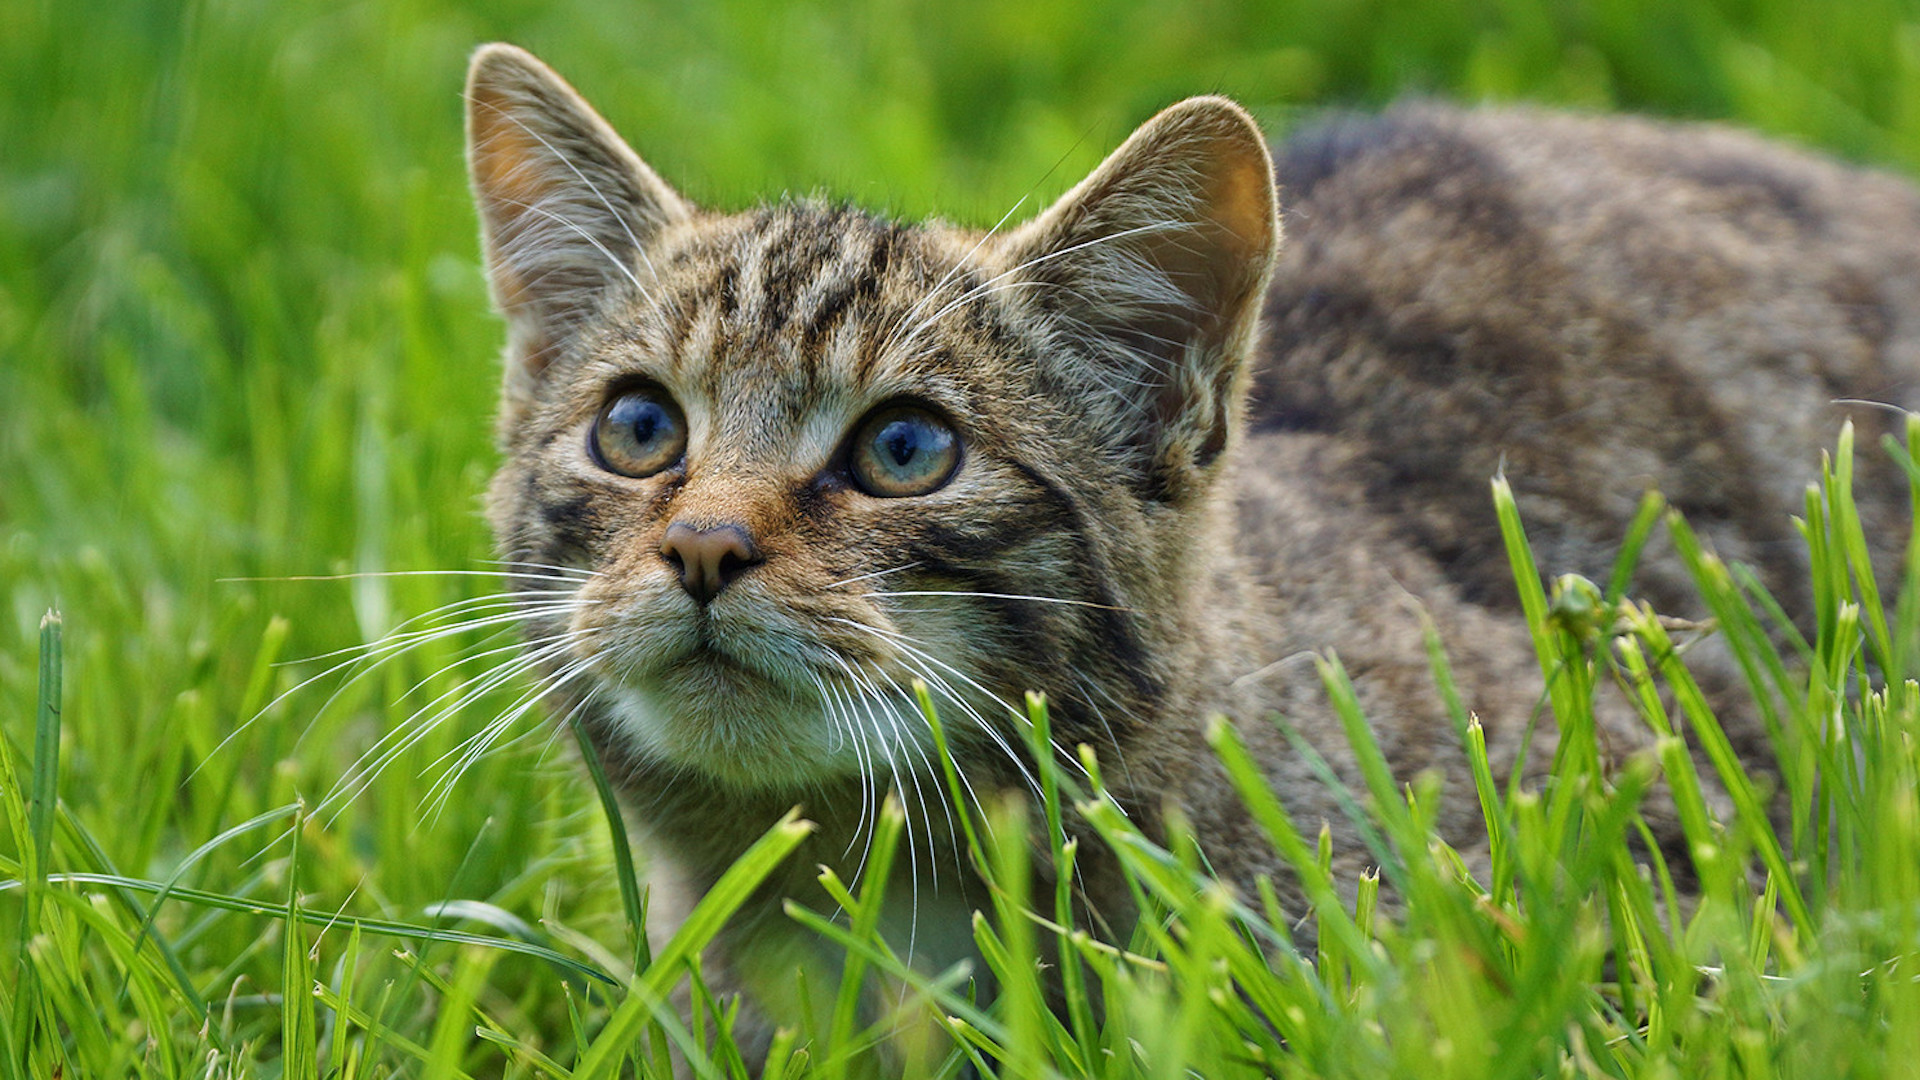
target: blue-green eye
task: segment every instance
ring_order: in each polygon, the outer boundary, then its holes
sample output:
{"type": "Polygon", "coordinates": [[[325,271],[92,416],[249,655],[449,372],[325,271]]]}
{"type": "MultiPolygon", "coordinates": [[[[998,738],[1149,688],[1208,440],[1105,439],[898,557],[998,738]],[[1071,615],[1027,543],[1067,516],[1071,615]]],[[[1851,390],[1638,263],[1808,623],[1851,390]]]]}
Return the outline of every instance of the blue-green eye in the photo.
{"type": "Polygon", "coordinates": [[[959,438],[950,425],[926,409],[911,405],[891,405],[875,411],[859,427],[850,448],[849,466],[856,485],[867,494],[879,497],[903,497],[927,494],[943,486],[953,476],[960,458],[959,438]]]}
{"type": "Polygon", "coordinates": [[[590,449],[596,461],[611,472],[630,477],[647,477],[672,465],[684,455],[687,440],[684,416],[665,392],[652,386],[629,390],[610,400],[602,409],[590,433],[590,449]]]}

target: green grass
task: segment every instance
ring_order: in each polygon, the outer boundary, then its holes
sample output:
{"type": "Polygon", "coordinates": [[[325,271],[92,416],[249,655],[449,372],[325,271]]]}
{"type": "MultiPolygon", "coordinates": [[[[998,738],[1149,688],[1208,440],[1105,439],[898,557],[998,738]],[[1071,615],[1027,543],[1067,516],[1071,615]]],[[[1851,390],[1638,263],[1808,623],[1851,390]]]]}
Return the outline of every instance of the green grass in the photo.
{"type": "MultiPolygon", "coordinates": [[[[512,684],[486,691],[342,807],[318,805],[366,751],[424,702],[461,684],[460,640],[429,644],[343,689],[279,696],[323,666],[299,660],[379,637],[407,618],[485,590],[467,576],[285,580],[330,572],[478,568],[499,325],[487,315],[459,156],[459,77],[472,46],[499,37],[537,49],[583,88],[664,174],[697,198],[732,207],[783,191],[825,190],[883,209],[984,223],[1058,193],[1158,104],[1200,90],[1238,95],[1278,134],[1319,104],[1376,104],[1408,90],[1726,118],[1878,163],[1920,170],[1920,5],[1889,0],[1694,2],[1106,3],[518,3],[0,0],[0,878],[0,956],[0,1076],[380,1076],[611,1075],[644,1031],[652,1048],[725,1029],[711,1014],[689,1031],[661,1004],[695,938],[650,957],[638,950],[600,799],[536,717],[427,813],[436,761],[520,696],[512,684]]],[[[1385,881],[1410,904],[1405,918],[1321,906],[1318,953],[1268,969],[1258,944],[1286,938],[1288,922],[1208,887],[1188,846],[1148,846],[1063,775],[1050,779],[1100,825],[1166,918],[1143,925],[1125,954],[1075,939],[1062,977],[1099,988],[1107,1008],[1046,1011],[1032,970],[1059,898],[1022,896],[1009,820],[974,855],[1011,890],[977,928],[1005,989],[994,1010],[969,1004],[961,985],[912,977],[860,925],[825,927],[872,969],[916,981],[928,1069],[972,1061],[984,1074],[1225,1075],[1909,1075],[1920,1066],[1920,845],[1912,685],[1920,596],[1874,596],[1843,483],[1809,505],[1818,634],[1781,657],[1740,576],[1675,537],[1787,746],[1788,835],[1690,801],[1692,759],[1676,742],[1607,783],[1576,753],[1537,791],[1480,785],[1498,843],[1487,879],[1467,883],[1425,837],[1434,793],[1370,786],[1385,881]],[[1690,906],[1628,865],[1637,790],[1658,772],[1683,796],[1702,896],[1690,906]]],[[[1579,731],[1587,685],[1646,678],[1648,722],[1721,760],[1714,727],[1650,615],[1582,620],[1579,589],[1528,604],[1562,729],[1579,731]]],[[[829,1005],[827,1026],[780,1044],[786,1075],[842,1076],[869,1031],[829,1005]]],[[[1317,844],[1268,806],[1262,822],[1303,881],[1331,897],[1317,844]]]]}

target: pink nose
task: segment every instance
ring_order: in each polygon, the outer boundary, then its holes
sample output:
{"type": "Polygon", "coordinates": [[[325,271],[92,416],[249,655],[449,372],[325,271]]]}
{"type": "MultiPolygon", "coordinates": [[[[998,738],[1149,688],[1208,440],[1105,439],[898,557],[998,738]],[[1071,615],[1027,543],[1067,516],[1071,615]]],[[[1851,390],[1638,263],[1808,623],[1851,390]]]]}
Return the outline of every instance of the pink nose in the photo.
{"type": "Polygon", "coordinates": [[[677,521],[668,527],[659,549],[663,558],[679,570],[682,584],[688,593],[703,605],[712,600],[738,575],[763,560],[749,533],[740,525],[728,524],[702,529],[677,521]]]}

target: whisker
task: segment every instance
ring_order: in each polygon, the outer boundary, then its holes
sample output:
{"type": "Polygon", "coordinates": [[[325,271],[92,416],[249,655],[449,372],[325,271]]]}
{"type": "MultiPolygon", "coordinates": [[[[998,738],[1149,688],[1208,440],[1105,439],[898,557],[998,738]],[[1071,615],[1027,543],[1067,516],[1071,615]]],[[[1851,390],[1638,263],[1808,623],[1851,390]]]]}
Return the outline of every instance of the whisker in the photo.
{"type": "Polygon", "coordinates": [[[1911,417],[1916,415],[1913,411],[1888,402],[1854,398],[1837,398],[1829,400],[1828,405],[1835,406],[1866,407],[1883,411],[1901,417],[1911,417]]]}
{"type": "MultiPolygon", "coordinates": [[[[893,728],[897,739],[890,744],[887,738],[887,728],[883,727],[875,714],[873,697],[863,689],[860,700],[872,725],[871,729],[884,746],[890,746],[887,756],[893,791],[898,795],[909,852],[909,880],[912,884],[913,894],[912,907],[917,911],[919,873],[917,847],[899,766],[899,759],[904,758],[905,752],[898,740],[899,733],[897,725],[893,728]]],[[[865,688],[870,687],[855,669],[842,658],[834,656],[834,660],[843,667],[856,685],[865,688]]],[[[912,952],[912,931],[910,927],[909,958],[912,952]]],[[[910,762],[907,770],[909,778],[914,776],[910,762]]],[[[925,819],[925,804],[922,796],[921,801],[923,815],[925,819]]],[[[914,782],[917,793],[919,788],[917,777],[914,782]]]]}
{"type": "Polygon", "coordinates": [[[429,789],[425,797],[428,815],[438,816],[460,778],[490,750],[499,736],[539,704],[543,699],[591,669],[595,657],[578,658],[547,680],[538,680],[534,687],[474,734],[429,766],[428,770],[437,767],[456,751],[461,752],[452,767],[445,770],[429,789]]]}
{"type": "MultiPolygon", "coordinates": [[[[842,657],[833,654],[832,659],[847,673],[848,677],[863,688],[863,699],[869,719],[873,721],[876,731],[891,730],[894,736],[894,745],[903,758],[909,746],[917,753],[924,768],[930,775],[934,770],[924,747],[918,739],[910,737],[902,727],[897,709],[889,707],[889,699],[868,676],[842,657]],[[887,718],[886,730],[880,727],[880,718],[873,713],[876,703],[887,718]]],[[[920,806],[928,841],[930,855],[936,846],[932,830],[931,818],[918,776],[908,761],[907,775],[913,781],[916,798],[920,806]]],[[[948,823],[951,830],[953,822],[949,816],[948,823]]],[[[898,692],[898,683],[892,683],[898,692]]]]}
{"type": "Polygon", "coordinates": [[[189,783],[233,741],[274,708],[308,686],[342,671],[361,668],[348,676],[321,705],[317,712],[323,712],[347,690],[387,662],[425,644],[461,633],[513,623],[526,617],[526,612],[520,611],[389,636],[371,644],[325,654],[317,659],[326,659],[348,652],[360,654],[325,669],[301,681],[274,697],[220,740],[211,751],[196,764],[182,783],[189,783]]]}
{"type": "MultiPolygon", "coordinates": [[[[829,616],[829,620],[859,628],[890,642],[906,654],[903,662],[923,676],[930,684],[944,687],[946,693],[1002,751],[1018,769],[1037,799],[1044,799],[1037,781],[1027,769],[1023,760],[1002,735],[949,687],[928,665],[936,665],[952,673],[1002,707],[1020,723],[1032,724],[1027,717],[960,670],[908,642],[912,640],[899,631],[886,631],[847,619],[829,616]]],[[[1050,737],[1049,744],[1057,760],[1065,759],[1074,770],[1091,779],[1090,774],[1078,758],[1050,737]]],[[[1125,808],[1109,796],[1108,802],[1126,816],[1125,808]]]]}
{"type": "Polygon", "coordinates": [[[485,564],[552,571],[564,575],[577,575],[587,578],[594,578],[607,576],[604,572],[588,568],[554,564],[541,563],[525,560],[512,559],[496,560],[481,560],[485,564]]]}
{"type": "Polygon", "coordinates": [[[417,689],[436,678],[456,670],[473,660],[503,653],[519,652],[523,655],[538,655],[544,659],[565,655],[567,647],[586,636],[588,631],[572,630],[530,639],[460,658],[426,677],[395,699],[395,703],[406,700],[417,689]]]}
{"type": "Polygon", "coordinates": [[[571,645],[571,633],[551,644],[531,650],[520,657],[489,671],[472,681],[454,687],[426,703],[381,737],[353,763],[335,787],[316,807],[316,813],[338,802],[334,817],[401,755],[410,749],[449,717],[498,687],[549,659],[563,655],[571,645]],[[450,698],[455,698],[426,719],[428,712],[450,698]]]}
{"type": "MultiPolygon", "coordinates": [[[[274,582],[318,582],[407,577],[456,577],[473,576],[543,581],[555,581],[564,580],[550,575],[491,570],[453,569],[421,570],[366,571],[300,575],[223,577],[214,580],[219,583],[274,582]]],[[[598,572],[585,571],[597,575],[598,572]]]]}
{"type": "MultiPolygon", "coordinates": [[[[872,830],[878,823],[878,800],[872,784],[876,777],[874,749],[861,737],[861,729],[854,712],[851,697],[845,689],[828,680],[825,685],[833,693],[853,739],[853,744],[863,781],[860,815],[847,847],[842,854],[843,858],[851,852],[864,829],[867,833],[870,846],[872,830]]],[[[866,863],[868,849],[864,849],[848,884],[850,888],[857,885],[866,863]]]]}
{"type": "MultiPolygon", "coordinates": [[[[566,635],[564,633],[519,641],[462,656],[423,677],[393,700],[393,704],[404,702],[423,687],[437,678],[455,671],[475,661],[507,653],[513,653],[550,643],[566,635]]],[[[495,640],[502,635],[497,632],[486,640],[495,640]]]]}
{"type": "Polygon", "coordinates": [[[963,673],[908,643],[906,635],[835,616],[829,616],[828,620],[854,627],[887,641],[902,651],[905,664],[955,705],[974,722],[974,727],[993,741],[1016,767],[1027,784],[1037,797],[1042,797],[1040,786],[1019,755],[1001,734],[996,726],[991,723],[929,665],[937,665],[952,672],[1018,720],[1026,719],[1007,703],[963,673]]]}
{"type": "Polygon", "coordinates": [[[970,264],[973,258],[1034,194],[1030,191],[1019,199],[971,249],[946,272],[941,279],[896,320],[876,352],[883,355],[888,351],[899,331],[904,327],[951,282],[955,275],[970,264]]]}
{"type": "Polygon", "coordinates": [[[425,712],[448,697],[460,695],[449,708],[459,708],[508,680],[530,669],[537,661],[522,660],[493,670],[472,683],[465,683],[425,706],[382,735],[350,765],[343,775],[315,807],[316,813],[332,808],[335,816],[379,777],[391,763],[431,732],[443,716],[451,714],[443,712],[426,721],[421,719],[425,712]]]}
{"type": "MultiPolygon", "coordinates": [[[[842,713],[836,690],[820,674],[809,671],[808,676],[812,680],[824,714],[833,726],[836,733],[842,733],[855,757],[859,775],[865,778],[870,771],[863,749],[863,745],[854,726],[842,713]]],[[[863,783],[861,791],[861,804],[852,837],[841,854],[843,858],[851,852],[866,821],[868,809],[866,788],[863,783]]]]}
{"type": "Polygon", "coordinates": [[[508,623],[521,618],[570,612],[574,607],[598,603],[598,601],[527,599],[528,594],[497,594],[454,602],[408,620],[377,640],[277,664],[281,666],[316,662],[357,653],[369,656],[402,644],[421,644],[432,639],[508,623]],[[488,612],[486,621],[478,619],[424,626],[414,631],[404,628],[427,619],[457,614],[476,614],[488,612]],[[512,615],[498,615],[509,611],[512,615]]]}
{"type": "MultiPolygon", "coordinates": [[[[948,845],[954,853],[957,880],[963,880],[966,872],[961,860],[961,846],[957,840],[959,835],[953,815],[953,808],[944,796],[935,799],[941,807],[946,821],[947,834],[952,842],[948,845]]],[[[893,688],[898,700],[917,710],[917,702],[914,696],[901,687],[892,674],[880,668],[878,672],[893,688]]],[[[922,760],[930,776],[935,778],[936,792],[940,791],[938,778],[943,774],[934,767],[925,748],[916,740],[915,745],[920,748],[922,760]]],[[[971,787],[968,783],[967,789],[971,794],[971,787]]],[[[931,831],[931,822],[929,818],[928,827],[931,831]]],[[[931,834],[928,840],[932,848],[931,834]]],[[[923,803],[923,817],[926,812],[923,803]]],[[[896,713],[896,723],[900,719],[896,713]]],[[[980,809],[984,816],[984,807],[980,809]]],[[[964,776],[956,769],[957,774],[964,776]]]]}
{"type": "MultiPolygon", "coordinates": [[[[929,777],[937,775],[923,741],[910,733],[911,728],[903,728],[899,710],[893,703],[898,700],[885,695],[868,674],[854,668],[849,671],[866,689],[871,701],[877,703],[886,716],[888,725],[894,734],[895,744],[901,747],[903,754],[908,747],[918,756],[923,770],[929,777]]],[[[919,803],[931,857],[937,846],[933,832],[933,824],[920,782],[921,771],[914,770],[909,760],[907,776],[913,781],[916,799],[919,803]]],[[[954,824],[949,813],[947,821],[950,835],[954,824]]],[[[899,692],[898,684],[888,676],[888,682],[899,692]]],[[[902,693],[901,699],[912,700],[902,693]]]]}
{"type": "Polygon", "coordinates": [[[870,572],[830,583],[822,588],[830,589],[865,580],[876,578],[901,572],[921,566],[919,560],[888,569],[870,572]]]}
{"type": "Polygon", "coordinates": [[[944,596],[988,598],[1031,601],[1083,607],[1127,613],[1137,613],[1136,609],[1126,607],[1062,598],[1022,594],[1009,594],[990,592],[950,590],[902,590],[898,591],[869,591],[863,596],[883,598],[944,596]]]}
{"type": "Polygon", "coordinates": [[[296,685],[263,707],[261,714],[293,693],[316,681],[340,671],[364,665],[361,669],[348,677],[322,704],[318,712],[324,712],[347,689],[372,673],[385,663],[427,644],[471,631],[511,625],[525,617],[521,612],[502,615],[492,615],[444,627],[433,628],[383,640],[360,655],[336,664],[296,685]]]}
{"type": "Polygon", "coordinates": [[[1123,715],[1131,715],[1124,704],[1115,699],[1111,691],[1083,675],[1076,674],[1075,679],[1081,691],[1081,697],[1106,733],[1107,739],[1128,786],[1134,788],[1134,781],[1127,761],[1118,739],[1099,705],[1092,696],[1097,692],[1122,711],[1123,715]]]}

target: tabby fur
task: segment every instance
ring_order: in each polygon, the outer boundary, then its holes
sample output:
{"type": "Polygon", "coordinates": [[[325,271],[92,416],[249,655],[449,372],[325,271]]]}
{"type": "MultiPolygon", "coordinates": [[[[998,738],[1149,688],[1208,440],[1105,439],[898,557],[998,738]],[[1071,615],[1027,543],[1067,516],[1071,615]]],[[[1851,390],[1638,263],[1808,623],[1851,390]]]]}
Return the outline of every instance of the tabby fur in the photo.
{"type": "MultiPolygon", "coordinates": [[[[940,806],[927,730],[906,688],[930,684],[973,792],[1026,789],[1021,695],[1044,692],[1059,745],[1095,747],[1116,800],[1152,835],[1177,810],[1220,876],[1245,891],[1269,876],[1291,912],[1306,904],[1228,786],[1201,733],[1211,715],[1230,717],[1297,821],[1332,826],[1337,876],[1351,882],[1369,862],[1331,790],[1271,721],[1281,715],[1347,780],[1356,776],[1310,657],[1337,652],[1396,771],[1444,778],[1443,833],[1471,851],[1478,821],[1461,753],[1430,674],[1422,619],[1437,624],[1499,768],[1510,771],[1542,690],[1487,495],[1491,475],[1510,478],[1546,569],[1602,577],[1644,487],[1659,487],[1723,555],[1751,563],[1797,615],[1807,611],[1789,519],[1844,416],[1877,433],[1883,416],[1835,398],[1920,405],[1920,200],[1909,185],[1719,128],[1422,103],[1324,124],[1270,153],[1250,117],[1224,98],[1192,98],[1153,117],[1088,178],[1029,223],[1004,231],[899,223],[842,205],[789,199],[730,215],[693,207],[655,175],[562,79],[524,51],[492,44],[474,57],[468,86],[470,159],[491,283],[509,333],[491,516],[502,558],[593,571],[578,587],[541,584],[528,638],[548,644],[552,708],[585,723],[664,893],[696,898],[768,826],[796,804],[820,829],[719,939],[712,968],[777,1005],[790,965],[817,949],[780,914],[786,897],[830,911],[814,867],[857,874],[880,793],[895,790],[910,818],[894,916],[931,966],[967,955],[966,909],[981,902],[940,806]],[[964,460],[950,483],[918,498],[871,498],[846,480],[848,432],[875,406],[902,398],[936,409],[961,436],[964,460]],[[586,433],[609,396],[638,378],[665,389],[684,411],[689,442],[680,464],[643,480],[608,473],[587,452],[586,433]],[[743,530],[762,556],[707,604],[689,595],[661,544],[671,523],[743,530]]],[[[1086,843],[1079,886],[1097,930],[1125,933],[1127,891],[1086,843]]],[[[1656,547],[1635,586],[1664,611],[1693,614],[1677,561],[1656,547]]],[[[1877,543],[1890,547],[1902,521],[1899,484],[1879,475],[1859,493],[1877,543]]],[[[1602,733],[1617,754],[1646,742],[1629,710],[1608,706],[1602,733]]],[[[1735,718],[1743,709],[1725,678],[1715,690],[1735,718]]]]}

